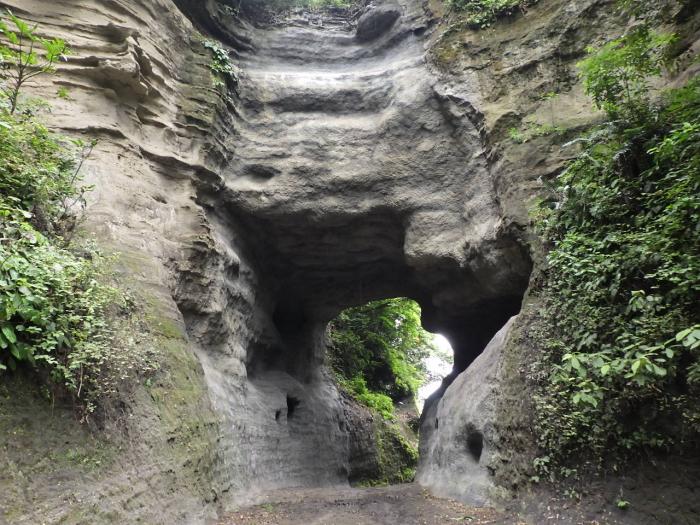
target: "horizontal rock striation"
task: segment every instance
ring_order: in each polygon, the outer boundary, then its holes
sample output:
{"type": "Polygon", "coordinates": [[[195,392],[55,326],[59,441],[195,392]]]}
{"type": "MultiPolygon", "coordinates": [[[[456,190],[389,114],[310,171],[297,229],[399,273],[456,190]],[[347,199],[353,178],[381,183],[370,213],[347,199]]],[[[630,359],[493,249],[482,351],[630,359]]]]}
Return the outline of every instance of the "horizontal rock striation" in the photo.
{"type": "MultiPolygon", "coordinates": [[[[197,338],[216,406],[222,411],[244,392],[227,415],[229,428],[221,439],[224,457],[233,461],[227,468],[244,473],[225,489],[242,494],[279,486],[344,481],[356,467],[347,457],[357,457],[337,396],[329,392],[322,370],[325,324],[344,308],[381,297],[410,296],[421,302],[428,327],[450,334],[457,344],[458,366],[464,368],[510,315],[516,311],[529,274],[529,259],[504,220],[496,198],[476,115],[467,102],[440,89],[425,63],[425,17],[420,2],[404,2],[362,14],[356,33],[343,18],[292,17],[270,25],[217,24],[232,36],[222,38],[233,50],[241,73],[229,109],[235,116],[223,141],[227,149],[216,178],[200,178],[197,194],[220,243],[209,252],[234,255],[240,268],[233,279],[224,279],[220,272],[212,284],[202,273],[203,256],[191,258],[188,267],[209,290],[217,290],[216,309],[190,299],[207,296],[206,289],[179,288],[177,296],[191,334],[197,338]],[[374,19],[381,30],[369,37],[361,33],[362,20],[374,19]],[[290,397],[300,404],[291,421],[284,403],[290,397]],[[241,295],[258,299],[254,305],[238,300],[241,295]],[[382,12],[401,13],[391,23],[382,12]]],[[[212,11],[208,19],[217,21],[218,11],[212,11]]]]}
{"type": "MultiPolygon", "coordinates": [[[[86,226],[102,244],[122,254],[123,281],[151,298],[162,318],[177,327],[187,358],[177,362],[170,348],[164,348],[164,376],[172,380],[162,397],[145,394],[131,403],[132,422],[146,419],[163,430],[146,436],[141,451],[126,446],[125,463],[87,482],[75,476],[51,489],[56,504],[26,512],[16,523],[35,523],[43,516],[66,517],[70,496],[111,512],[122,522],[197,523],[218,507],[225,508],[274,488],[342,483],[373,468],[371,421],[344,401],[323,369],[326,324],[342,309],[378,298],[408,295],[421,303],[426,328],[447,334],[456,350],[456,373],[464,369],[519,306],[529,276],[531,261],[500,199],[481,114],[468,92],[444,85],[426,63],[430,21],[420,0],[381,1],[352,21],[342,12],[325,16],[296,13],[278,21],[239,18],[214,0],[58,0],[8,0],[0,4],[37,23],[47,35],[64,37],[75,51],[67,64],[34,92],[51,100],[50,124],[68,133],[101,140],[84,168],[96,191],[91,193],[86,226]],[[203,41],[217,39],[226,47],[239,73],[223,87],[212,81],[211,56],[203,41]],[[163,415],[175,406],[189,406],[188,419],[163,415]],[[51,96],[60,86],[69,89],[67,100],[51,96]],[[179,377],[187,383],[188,400],[181,399],[179,377]]],[[[51,484],[49,474],[27,483],[26,490],[51,484]]]]}

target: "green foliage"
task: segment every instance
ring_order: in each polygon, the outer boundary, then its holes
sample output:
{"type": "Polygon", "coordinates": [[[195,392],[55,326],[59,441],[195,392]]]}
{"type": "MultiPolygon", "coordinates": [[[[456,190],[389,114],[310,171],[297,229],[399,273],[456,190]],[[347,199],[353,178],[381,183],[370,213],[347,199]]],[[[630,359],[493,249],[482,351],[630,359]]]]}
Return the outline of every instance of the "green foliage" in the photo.
{"type": "Polygon", "coordinates": [[[90,246],[70,246],[67,240],[76,224],[76,212],[88,188],[80,185],[80,165],[94,144],[87,145],[53,134],[25,112],[20,116],[5,109],[0,111],[0,370],[14,370],[23,365],[33,367],[52,387],[53,395],[69,392],[83,418],[87,418],[99,399],[114,392],[133,369],[148,369],[147,352],[128,345],[120,347],[115,344],[116,326],[112,319],[128,318],[129,302],[127,297],[117,289],[106,284],[109,259],[90,246]]]}
{"type": "Polygon", "coordinates": [[[21,91],[25,84],[31,80],[41,75],[54,72],[56,61],[65,60],[69,52],[66,43],[60,39],[43,39],[36,34],[37,26],[31,26],[8,10],[6,14],[9,22],[0,18],[0,33],[5,41],[0,41],[0,69],[5,82],[0,91],[9,101],[11,115],[16,111],[21,91]],[[43,57],[38,53],[39,48],[43,53],[43,57]]]}
{"type": "Polygon", "coordinates": [[[514,142],[520,144],[525,143],[527,140],[526,136],[519,129],[515,127],[511,127],[508,131],[509,138],[514,142]]]}
{"type": "Polygon", "coordinates": [[[329,356],[332,368],[345,380],[345,384],[358,400],[380,411],[385,417],[393,412],[393,401],[414,396],[426,376],[422,361],[432,350],[432,336],[420,326],[420,309],[417,303],[407,299],[399,298],[372,302],[360,307],[345,310],[330,325],[331,342],[329,356]]]}
{"type": "Polygon", "coordinates": [[[588,48],[589,57],[578,63],[585,90],[593,99],[597,107],[604,110],[614,118],[621,116],[637,116],[649,107],[648,94],[649,86],[648,77],[660,75],[664,59],[664,51],[673,40],[673,36],[654,33],[645,24],[620,38],[611,41],[600,48],[588,48]]]}
{"type": "Polygon", "coordinates": [[[558,178],[554,195],[538,207],[536,221],[543,236],[550,244],[546,277],[542,290],[544,304],[540,334],[543,350],[535,375],[540,378],[540,390],[536,400],[538,440],[543,452],[536,466],[541,473],[573,475],[566,465],[587,463],[593,469],[614,468],[617,463],[650,449],[678,449],[698,442],[700,431],[700,249],[697,239],[700,231],[700,79],[693,79],[686,87],[668,92],[661,104],[650,104],[646,90],[648,76],[659,74],[662,49],[671,39],[640,30],[604,46],[581,64],[586,89],[613,118],[624,117],[581,140],[583,151],[558,178]]]}
{"type": "Polygon", "coordinates": [[[372,477],[356,480],[355,484],[359,486],[381,486],[391,484],[405,483],[413,481],[418,461],[418,449],[406,439],[402,432],[400,425],[396,423],[383,422],[375,426],[375,449],[377,453],[377,468],[372,477]]]}
{"type": "Polygon", "coordinates": [[[203,41],[203,46],[211,52],[212,58],[209,66],[214,76],[213,81],[215,87],[219,88],[223,88],[230,82],[234,83],[238,82],[238,69],[233,63],[227,50],[218,42],[209,40],[203,41]]]}
{"type": "Polygon", "coordinates": [[[621,498],[618,498],[615,503],[618,509],[625,510],[629,508],[630,504],[630,502],[621,498]]]}
{"type": "Polygon", "coordinates": [[[377,454],[377,471],[372,474],[371,479],[355,480],[361,484],[372,485],[407,482],[413,479],[418,457],[416,447],[407,440],[403,432],[411,433],[409,429],[402,430],[394,414],[394,401],[414,396],[426,376],[422,360],[433,352],[432,335],[423,330],[420,323],[420,307],[414,301],[402,298],[371,302],[361,307],[346,309],[330,325],[330,343],[328,357],[339,385],[359,402],[380,414],[384,420],[375,420],[374,428],[375,446],[377,454]]]}
{"type": "Polygon", "coordinates": [[[467,25],[473,28],[485,28],[490,26],[499,18],[507,16],[512,14],[518,10],[524,10],[529,6],[535,4],[538,0],[446,0],[447,4],[464,15],[467,25]]]}
{"type": "Polygon", "coordinates": [[[83,202],[84,193],[90,188],[78,185],[79,179],[78,168],[82,161],[82,154],[87,155],[94,145],[68,139],[52,133],[42,124],[30,117],[17,118],[6,111],[0,111],[0,197],[4,210],[18,209],[31,215],[31,221],[36,227],[45,231],[65,233],[71,226],[70,208],[83,202]]]}
{"type": "Polygon", "coordinates": [[[217,73],[219,73],[225,76],[234,76],[236,69],[230,58],[228,51],[218,42],[209,40],[207,40],[203,43],[206,48],[210,50],[212,54],[212,60],[210,66],[211,70],[217,73]]]}
{"type": "Polygon", "coordinates": [[[392,420],[394,417],[394,409],[393,400],[385,394],[370,391],[367,386],[365,379],[359,375],[349,380],[346,379],[341,376],[337,377],[340,386],[353,395],[355,399],[364,405],[378,412],[385,420],[392,420]]]}

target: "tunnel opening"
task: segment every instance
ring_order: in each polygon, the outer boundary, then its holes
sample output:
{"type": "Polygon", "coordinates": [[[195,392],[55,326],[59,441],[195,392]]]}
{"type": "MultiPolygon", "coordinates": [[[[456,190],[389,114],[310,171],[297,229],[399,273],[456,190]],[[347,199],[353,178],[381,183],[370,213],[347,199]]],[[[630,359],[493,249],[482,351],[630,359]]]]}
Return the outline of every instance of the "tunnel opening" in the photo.
{"type": "MultiPolygon", "coordinates": [[[[411,436],[407,440],[411,458],[404,460],[400,454],[390,455],[401,470],[416,472],[419,453],[425,453],[423,440],[444,431],[442,423],[449,429],[453,422],[448,420],[439,421],[435,414],[435,408],[447,389],[484,349],[491,339],[520,308],[522,296],[515,294],[479,304],[468,312],[449,318],[436,311],[421,307],[416,301],[404,297],[378,300],[344,310],[330,322],[327,337],[326,362],[335,373],[340,388],[357,402],[395,422],[403,436],[411,436]]],[[[466,456],[480,465],[485,445],[485,438],[481,430],[472,425],[462,429],[460,440],[466,456]]],[[[349,479],[351,483],[366,483],[351,460],[349,479]]],[[[351,420],[345,427],[351,434],[356,431],[351,420]]],[[[399,477],[393,483],[405,481],[399,477]]],[[[387,455],[383,450],[379,455],[387,455]]]]}
{"type": "Polygon", "coordinates": [[[438,400],[457,376],[465,370],[483,350],[495,333],[503,327],[508,319],[519,312],[522,298],[519,293],[479,304],[470,311],[449,319],[422,307],[417,301],[404,297],[376,300],[344,310],[329,323],[326,362],[341,381],[340,386],[361,402],[375,408],[385,402],[381,398],[389,398],[387,404],[400,405],[413,404],[421,414],[425,404],[438,400]]]}
{"type": "Polygon", "coordinates": [[[433,391],[437,389],[442,381],[453,369],[452,347],[445,336],[431,333],[424,329],[421,322],[421,308],[416,301],[403,297],[371,301],[363,305],[346,309],[330,322],[327,352],[327,362],[341,381],[341,386],[351,392],[359,401],[371,405],[376,397],[386,397],[395,408],[401,405],[411,404],[420,408],[422,402],[433,391]]]}
{"type": "Polygon", "coordinates": [[[295,413],[301,402],[298,398],[289,395],[288,394],[286,398],[287,412],[287,419],[291,419],[294,417],[295,413]]]}
{"type": "MultiPolygon", "coordinates": [[[[441,385],[443,378],[452,371],[452,349],[446,338],[426,331],[421,324],[421,309],[417,302],[407,298],[401,297],[374,301],[344,310],[330,323],[328,331],[327,363],[334,373],[340,390],[361,406],[375,415],[373,430],[376,436],[376,466],[389,483],[398,483],[412,480],[417,466],[420,413],[424,399],[441,385]],[[392,464],[381,464],[388,460],[392,464]]],[[[349,481],[353,484],[371,483],[377,475],[368,465],[366,452],[350,462],[349,481]]],[[[356,435],[361,433],[352,417],[343,428],[356,435]]],[[[357,411],[350,407],[349,414],[357,411]]]]}

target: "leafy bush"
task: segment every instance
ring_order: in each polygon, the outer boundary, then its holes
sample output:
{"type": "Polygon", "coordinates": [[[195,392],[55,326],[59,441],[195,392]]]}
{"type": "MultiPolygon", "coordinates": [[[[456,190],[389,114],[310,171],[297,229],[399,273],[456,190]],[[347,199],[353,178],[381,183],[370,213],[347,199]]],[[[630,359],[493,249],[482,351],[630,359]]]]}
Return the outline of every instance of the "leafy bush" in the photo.
{"type": "Polygon", "coordinates": [[[45,365],[49,370],[54,381],[63,383],[79,397],[86,388],[86,382],[94,379],[86,376],[86,368],[103,357],[111,332],[104,314],[113,305],[126,306],[124,298],[116,289],[100,284],[97,279],[102,276],[105,258],[95,251],[89,251],[80,257],[53,244],[25,220],[32,216],[21,209],[0,205],[0,221],[5,241],[12,240],[12,245],[0,244],[0,257],[3,261],[0,270],[0,347],[8,353],[2,360],[12,369],[16,369],[17,363],[26,362],[45,365]]]}
{"type": "Polygon", "coordinates": [[[696,241],[700,227],[700,79],[692,80],[686,87],[668,92],[660,105],[650,103],[646,88],[648,75],[659,74],[663,46],[671,40],[642,29],[601,48],[580,64],[585,86],[597,104],[616,120],[580,140],[584,150],[558,178],[553,197],[539,205],[535,219],[545,240],[549,242],[548,266],[541,292],[544,303],[539,330],[543,351],[534,371],[541,384],[536,400],[538,440],[543,452],[535,464],[542,472],[572,474],[569,465],[587,462],[593,469],[614,468],[617,463],[648,449],[666,450],[698,443],[700,427],[700,246],[696,241]]]}
{"type": "Polygon", "coordinates": [[[606,111],[612,118],[627,117],[644,115],[649,105],[648,94],[649,88],[648,81],[649,77],[659,75],[665,58],[664,51],[673,39],[673,35],[664,35],[653,32],[645,24],[620,38],[610,41],[599,49],[593,48],[588,49],[589,56],[578,64],[583,80],[586,93],[592,97],[597,107],[606,111]]]}
{"type": "Polygon", "coordinates": [[[420,326],[420,309],[417,303],[408,299],[399,298],[372,302],[360,307],[345,310],[330,325],[331,344],[329,350],[330,364],[335,371],[349,382],[350,390],[369,403],[386,407],[391,401],[414,396],[426,376],[422,361],[432,350],[432,336],[420,326]],[[369,398],[368,393],[380,397],[369,398]]]}
{"type": "Polygon", "coordinates": [[[10,25],[0,18],[0,33],[6,41],[5,43],[0,42],[0,67],[7,82],[2,88],[2,93],[10,101],[10,114],[14,113],[17,107],[19,94],[26,83],[36,77],[54,71],[54,64],[58,61],[66,58],[69,52],[65,42],[60,39],[44,39],[36,36],[36,26],[31,26],[8,10],[7,15],[10,25]],[[43,48],[44,56],[40,57],[36,48],[43,48]]]}
{"type": "Polygon", "coordinates": [[[136,369],[147,370],[151,367],[148,352],[126,345],[115,345],[116,317],[128,320],[129,300],[123,292],[107,284],[109,260],[92,247],[71,245],[56,233],[69,233],[76,223],[72,219],[74,206],[82,197],[87,188],[78,186],[81,180],[78,167],[82,160],[80,145],[50,132],[28,115],[16,116],[2,109],[0,118],[0,370],[15,369],[24,364],[32,366],[47,379],[55,395],[67,392],[74,398],[83,418],[87,418],[99,399],[115,392],[120,382],[136,369]]]}
{"type": "Polygon", "coordinates": [[[83,203],[84,193],[91,188],[85,186],[78,186],[79,178],[78,168],[82,161],[82,155],[88,155],[95,143],[87,144],[79,140],[70,140],[52,133],[42,124],[29,116],[15,117],[6,110],[0,110],[0,195],[6,207],[21,209],[31,214],[31,222],[41,230],[57,233],[64,233],[71,228],[75,216],[71,216],[71,208],[83,203]]]}
{"type": "Polygon", "coordinates": [[[527,7],[536,3],[538,0],[447,0],[447,5],[464,14],[467,25],[474,28],[486,28],[493,24],[498,18],[512,14],[518,10],[523,10],[527,7]]]}
{"type": "MultiPolygon", "coordinates": [[[[0,91],[0,371],[17,370],[20,366],[31,367],[50,387],[52,396],[71,395],[84,420],[95,408],[97,403],[115,392],[121,383],[136,370],[146,371],[153,367],[149,351],[137,348],[132,344],[117,345],[118,332],[131,324],[129,297],[121,291],[107,284],[109,259],[90,246],[70,242],[88,187],[81,184],[80,167],[95,144],[70,139],[51,132],[37,120],[31,107],[18,106],[22,78],[28,80],[34,75],[14,76],[10,74],[10,87],[0,91]]],[[[34,36],[34,30],[18,18],[11,17],[19,33],[9,32],[5,26],[1,28],[14,47],[14,55],[2,50],[12,69],[32,66],[31,71],[47,73],[51,71],[51,59],[41,67],[33,54],[34,44],[47,43],[34,36]]],[[[65,50],[65,45],[54,39],[52,44],[65,50]]]]}

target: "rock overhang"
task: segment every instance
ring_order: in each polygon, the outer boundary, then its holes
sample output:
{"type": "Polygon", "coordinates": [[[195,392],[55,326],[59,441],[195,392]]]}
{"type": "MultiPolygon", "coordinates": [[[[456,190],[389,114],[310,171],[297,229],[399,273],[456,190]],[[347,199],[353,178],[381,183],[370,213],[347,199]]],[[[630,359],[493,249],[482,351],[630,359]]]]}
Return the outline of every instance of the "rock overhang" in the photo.
{"type": "Polygon", "coordinates": [[[472,101],[438,92],[426,63],[424,39],[413,30],[424,23],[411,1],[381,3],[375,10],[400,13],[391,23],[383,21],[379,34],[357,39],[333,26],[298,27],[294,21],[244,29],[249,47],[236,50],[242,73],[237,93],[235,134],[229,138],[232,159],[221,168],[222,186],[210,205],[220,214],[232,216],[251,248],[273,295],[272,313],[322,326],[344,308],[383,297],[408,296],[422,305],[426,328],[447,334],[454,342],[460,368],[471,362],[501,325],[517,311],[529,278],[531,262],[517,230],[509,225],[498,199],[478,116],[473,114],[472,101]]]}

